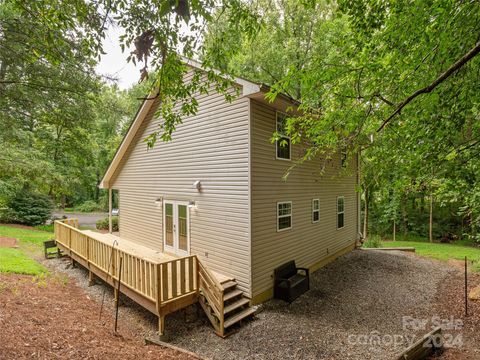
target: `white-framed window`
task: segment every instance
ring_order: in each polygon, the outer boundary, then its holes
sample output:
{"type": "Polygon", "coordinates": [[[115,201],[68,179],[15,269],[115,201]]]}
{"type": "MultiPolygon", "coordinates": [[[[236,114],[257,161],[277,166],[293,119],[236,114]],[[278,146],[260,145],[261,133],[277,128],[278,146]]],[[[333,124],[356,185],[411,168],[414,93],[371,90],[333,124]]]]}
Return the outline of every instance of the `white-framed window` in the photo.
{"type": "Polygon", "coordinates": [[[341,229],[344,227],[345,223],[345,200],[344,196],[338,196],[337,199],[337,229],[341,229]]]}
{"type": "Polygon", "coordinates": [[[286,131],[286,121],[287,117],[285,114],[277,112],[276,115],[276,130],[280,137],[276,142],[276,159],[285,160],[291,160],[291,138],[285,135],[286,131]]]}
{"type": "Polygon", "coordinates": [[[283,202],[277,202],[277,231],[281,231],[291,229],[292,227],[292,202],[290,201],[287,201],[283,202]]]}
{"type": "Polygon", "coordinates": [[[340,153],[340,159],[342,169],[347,167],[347,151],[346,147],[343,147],[340,153]]]}
{"type": "Polygon", "coordinates": [[[312,199],[312,223],[315,223],[319,222],[320,218],[320,200],[318,199],[312,199]]]}

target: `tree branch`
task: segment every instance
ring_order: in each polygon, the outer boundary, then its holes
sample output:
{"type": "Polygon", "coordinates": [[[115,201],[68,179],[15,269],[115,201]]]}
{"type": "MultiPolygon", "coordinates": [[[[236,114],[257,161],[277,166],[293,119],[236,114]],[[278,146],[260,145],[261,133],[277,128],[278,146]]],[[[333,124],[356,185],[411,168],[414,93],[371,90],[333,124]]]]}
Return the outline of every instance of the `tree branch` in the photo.
{"type": "Polygon", "coordinates": [[[480,53],[480,41],[475,46],[464,55],[452,65],[443,73],[438,77],[429,85],[423,88],[416,91],[399,104],[395,110],[382,124],[378,129],[377,132],[380,132],[396,115],[400,113],[403,108],[420,95],[432,92],[434,89],[473,58],[480,53]]]}

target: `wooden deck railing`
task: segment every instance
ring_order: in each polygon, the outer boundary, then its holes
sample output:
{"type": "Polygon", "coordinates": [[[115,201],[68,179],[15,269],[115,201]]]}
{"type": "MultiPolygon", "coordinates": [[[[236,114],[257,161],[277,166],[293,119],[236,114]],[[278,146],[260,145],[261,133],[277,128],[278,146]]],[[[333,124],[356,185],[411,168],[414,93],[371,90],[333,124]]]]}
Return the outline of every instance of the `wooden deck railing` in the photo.
{"type": "Polygon", "coordinates": [[[147,260],[138,256],[96,239],[78,229],[78,221],[73,219],[55,221],[55,236],[57,243],[73,259],[78,261],[89,270],[116,288],[120,273],[120,258],[122,258],[121,281],[121,291],[146,308],[159,316],[159,331],[163,334],[164,319],[165,315],[197,301],[200,286],[199,281],[199,273],[203,284],[208,284],[209,288],[208,292],[215,295],[215,306],[222,310],[218,301],[220,297],[214,290],[222,287],[218,282],[200,263],[195,255],[166,261],[157,261],[147,260]],[[215,281],[215,285],[210,285],[215,281]]]}

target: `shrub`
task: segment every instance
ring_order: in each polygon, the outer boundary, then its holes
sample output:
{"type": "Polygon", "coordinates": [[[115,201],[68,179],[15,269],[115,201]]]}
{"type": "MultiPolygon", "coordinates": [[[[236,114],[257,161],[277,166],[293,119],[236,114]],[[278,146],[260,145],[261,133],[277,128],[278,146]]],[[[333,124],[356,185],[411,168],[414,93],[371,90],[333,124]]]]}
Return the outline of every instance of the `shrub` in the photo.
{"type": "MultiPolygon", "coordinates": [[[[108,230],[109,228],[109,219],[107,216],[106,218],[99,220],[96,223],[96,228],[100,230],[108,230]]],[[[118,220],[118,216],[112,216],[112,231],[119,231],[118,220]]]]}
{"type": "Polygon", "coordinates": [[[53,204],[51,200],[48,196],[24,190],[19,192],[8,201],[8,216],[10,221],[32,226],[44,224],[47,220],[51,218],[53,208],[53,204]]]}
{"type": "Polygon", "coordinates": [[[363,247],[368,248],[379,248],[382,246],[381,243],[381,237],[378,235],[371,235],[373,236],[369,236],[365,242],[363,243],[363,247]]]}
{"type": "Polygon", "coordinates": [[[76,207],[75,208],[76,211],[81,212],[90,212],[99,211],[103,210],[101,206],[96,202],[92,200],[88,200],[76,207]]]}

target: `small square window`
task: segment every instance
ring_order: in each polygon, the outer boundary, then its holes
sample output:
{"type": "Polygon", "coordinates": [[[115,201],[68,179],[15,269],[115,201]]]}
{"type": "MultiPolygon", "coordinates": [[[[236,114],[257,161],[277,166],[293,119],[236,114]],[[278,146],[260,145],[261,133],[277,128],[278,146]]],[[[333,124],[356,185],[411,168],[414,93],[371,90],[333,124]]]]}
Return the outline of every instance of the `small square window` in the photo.
{"type": "Polygon", "coordinates": [[[286,115],[277,112],[276,117],[276,130],[280,137],[276,142],[276,159],[291,160],[291,138],[285,135],[286,131],[286,115]]]}
{"type": "Polygon", "coordinates": [[[312,202],[312,222],[315,223],[319,221],[320,217],[320,200],[318,199],[313,199],[312,202]]]}
{"type": "Polygon", "coordinates": [[[338,198],[337,196],[337,229],[340,229],[344,227],[345,213],[345,201],[343,196],[339,196],[338,198]]]}
{"type": "Polygon", "coordinates": [[[292,226],[292,202],[278,202],[277,205],[277,231],[280,231],[290,229],[292,226]]]}

